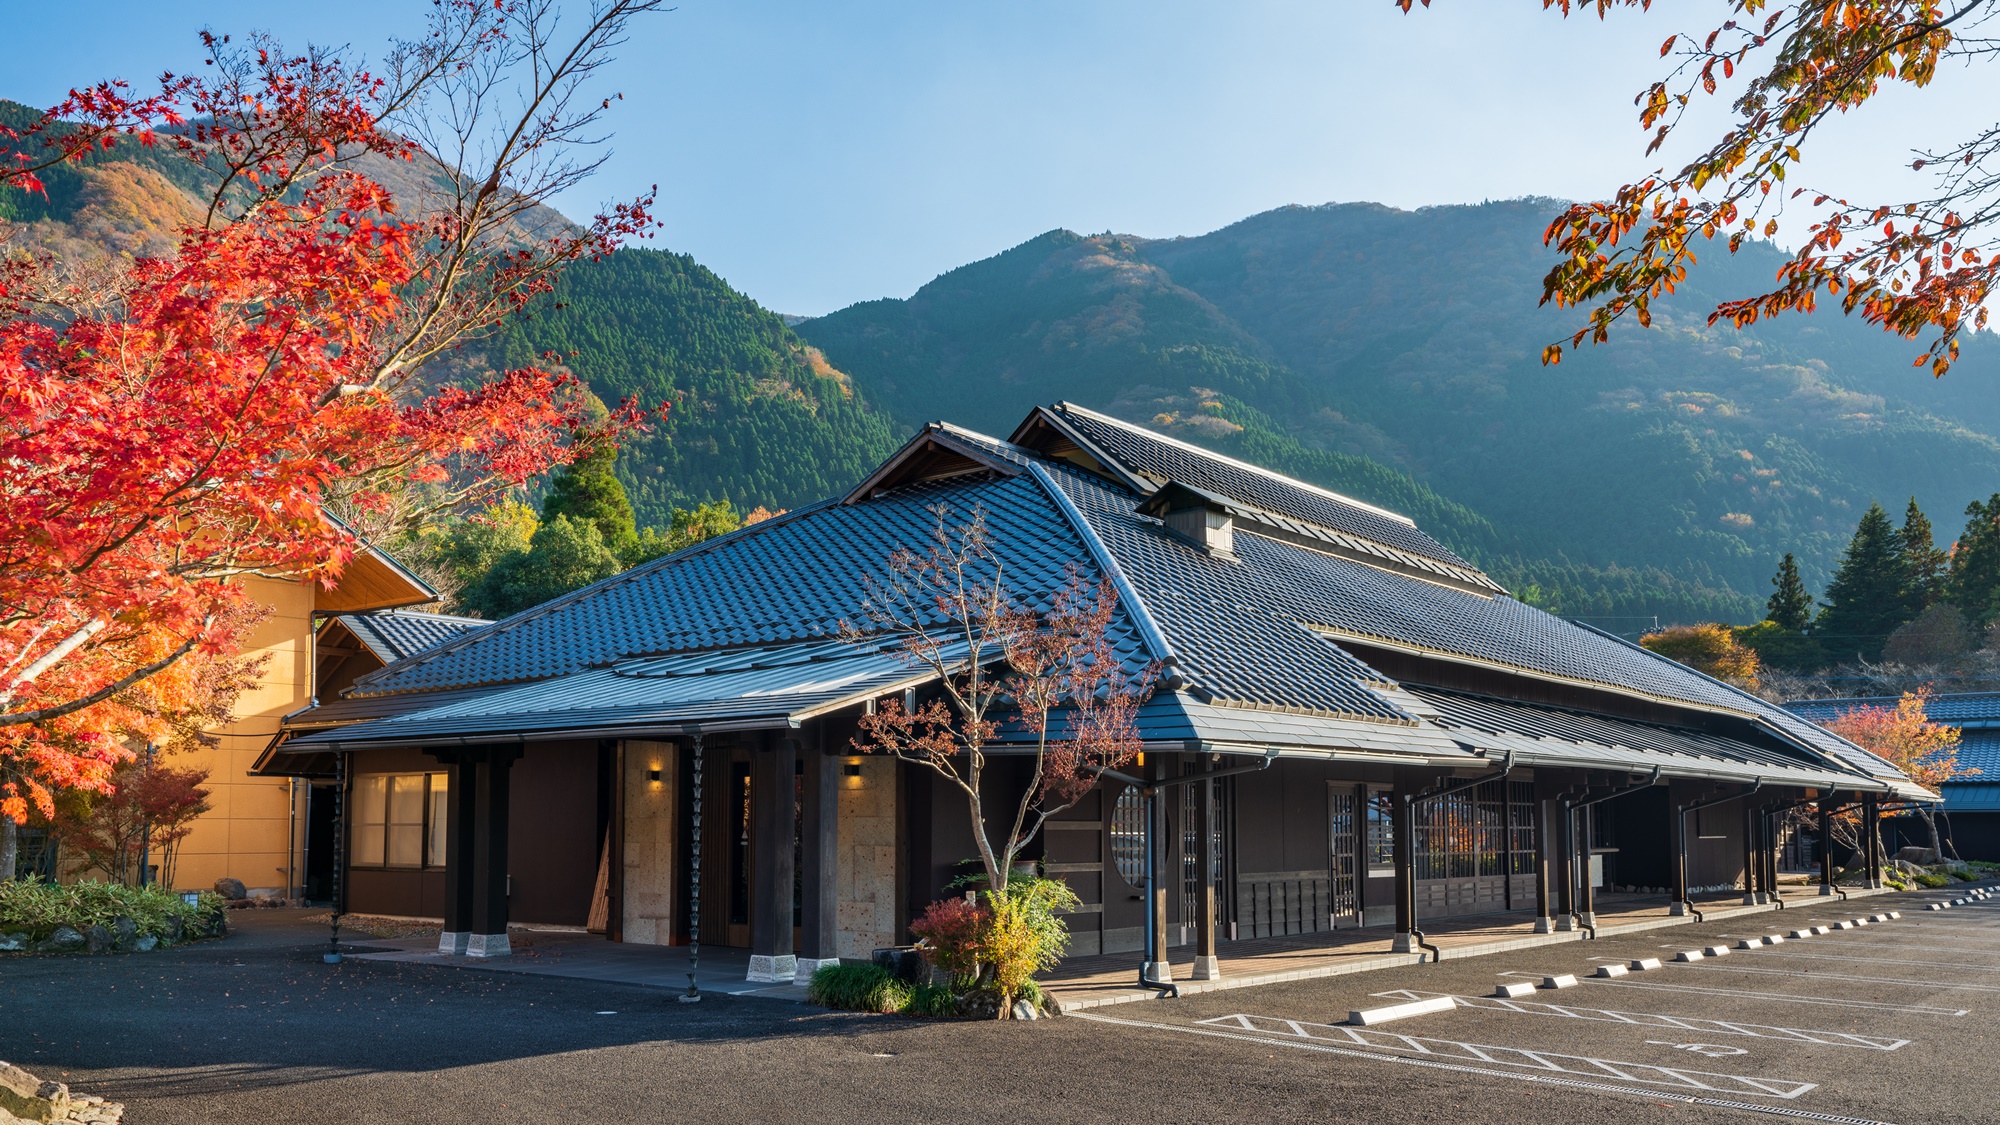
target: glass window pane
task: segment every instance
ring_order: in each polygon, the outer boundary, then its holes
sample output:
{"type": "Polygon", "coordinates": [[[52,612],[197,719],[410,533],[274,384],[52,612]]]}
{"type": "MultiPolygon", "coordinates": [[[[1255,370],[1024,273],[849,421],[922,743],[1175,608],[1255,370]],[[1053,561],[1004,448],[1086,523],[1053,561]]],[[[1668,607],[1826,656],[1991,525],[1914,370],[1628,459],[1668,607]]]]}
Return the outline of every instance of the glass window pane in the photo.
{"type": "Polygon", "coordinates": [[[354,854],[353,863],[362,866],[381,865],[384,859],[384,827],[386,816],[386,798],[388,777],[380,775],[359,777],[355,790],[355,816],[352,843],[354,854]]]}
{"type": "Polygon", "coordinates": [[[441,867],[447,863],[446,833],[448,801],[448,773],[435,773],[430,775],[430,816],[428,846],[426,861],[428,866],[441,867]]]}
{"type": "Polygon", "coordinates": [[[393,824],[389,827],[387,863],[392,866],[419,866],[421,862],[423,834],[421,824],[411,825],[393,824]]]}

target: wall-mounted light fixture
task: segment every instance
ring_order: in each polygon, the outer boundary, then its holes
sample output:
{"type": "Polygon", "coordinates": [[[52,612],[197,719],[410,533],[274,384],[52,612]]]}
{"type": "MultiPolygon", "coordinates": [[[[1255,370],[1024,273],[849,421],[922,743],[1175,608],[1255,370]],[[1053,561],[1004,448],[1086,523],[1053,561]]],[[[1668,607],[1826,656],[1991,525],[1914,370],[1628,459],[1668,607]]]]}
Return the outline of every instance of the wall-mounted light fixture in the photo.
{"type": "Polygon", "coordinates": [[[656,785],[662,783],[662,769],[657,766],[647,769],[647,780],[651,783],[656,785]]]}
{"type": "Polygon", "coordinates": [[[844,776],[860,778],[862,771],[860,758],[849,758],[843,764],[842,771],[844,776]]]}

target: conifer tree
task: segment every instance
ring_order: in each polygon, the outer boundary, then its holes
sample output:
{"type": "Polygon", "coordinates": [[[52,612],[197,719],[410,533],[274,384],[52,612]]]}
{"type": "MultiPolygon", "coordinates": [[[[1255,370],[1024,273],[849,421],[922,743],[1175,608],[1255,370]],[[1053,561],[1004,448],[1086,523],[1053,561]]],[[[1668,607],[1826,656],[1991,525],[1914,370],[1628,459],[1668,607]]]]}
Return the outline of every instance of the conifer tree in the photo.
{"type": "Polygon", "coordinates": [[[1945,598],[1950,555],[1935,546],[1931,521],[1920,509],[1913,496],[1909,501],[1900,535],[1908,585],[1903,600],[1912,618],[1945,598]]]}
{"type": "Polygon", "coordinates": [[[1830,584],[1813,630],[1829,654],[1838,660],[1853,654],[1870,661],[1879,660],[1887,636],[1910,617],[1903,598],[1909,584],[1900,537],[1880,503],[1875,503],[1865,512],[1830,584]]]}
{"type": "Polygon", "coordinates": [[[1812,598],[1803,585],[1794,555],[1788,552],[1784,555],[1777,572],[1771,580],[1776,590],[1767,603],[1767,620],[1790,632],[1803,633],[1812,620],[1812,598]]]}
{"type": "Polygon", "coordinates": [[[586,456],[567,466],[555,476],[541,506],[543,524],[553,523],[558,517],[566,517],[573,522],[587,522],[595,525],[605,546],[620,554],[629,547],[637,533],[634,511],[623,486],[614,473],[618,449],[610,443],[601,443],[586,456]]]}
{"type": "Polygon", "coordinates": [[[1968,520],[1964,533],[1952,550],[1946,588],[1948,597],[1961,608],[1976,625],[1982,626],[1993,621],[2000,612],[1996,599],[2000,594],[2000,493],[1996,493],[1987,502],[1973,501],[1966,509],[1968,520]]]}

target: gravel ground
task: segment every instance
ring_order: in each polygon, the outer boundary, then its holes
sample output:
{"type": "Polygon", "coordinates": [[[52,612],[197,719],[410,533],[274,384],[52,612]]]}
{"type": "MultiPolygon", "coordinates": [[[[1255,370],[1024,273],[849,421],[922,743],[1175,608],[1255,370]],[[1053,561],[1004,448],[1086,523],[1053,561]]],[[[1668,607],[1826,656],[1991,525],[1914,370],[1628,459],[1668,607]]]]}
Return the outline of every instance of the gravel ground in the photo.
{"type": "Polygon", "coordinates": [[[1924,914],[1915,895],[1721,922],[1399,970],[1123,1006],[1036,1023],[933,1023],[826,1012],[780,1001],[716,996],[685,1006],[659,990],[388,963],[321,964],[324,932],[294,911],[238,912],[231,938],[158,953],[104,958],[11,957],[0,961],[0,1058],[128,1104],[128,1123],[649,1121],[1332,1120],[1531,1122],[1770,1120],[1769,1115],[1689,1100],[1700,1096],[1787,1111],[1896,1122],[1992,1121],[1986,1041],[2000,999],[2000,905],[1924,914]],[[1479,997],[1517,974],[1588,973],[1600,958],[1655,956],[1704,943],[1897,907],[1905,921],[1527,998],[1599,1016],[1467,1007],[1395,1024],[1363,1045],[1334,1028],[1350,1008],[1393,1002],[1398,990],[1479,997]],[[1703,1091],[1637,1066],[1695,1071],[1737,1092],[1703,1091]],[[1728,1022],[1739,1031],[1718,1034],[1718,1024],[1660,1027],[1658,1015],[1728,1022]],[[1744,1075],[1796,1095],[1741,1094],[1744,1075]],[[1863,1037],[1868,1043],[1798,1041],[1796,1032],[1863,1037]]]}

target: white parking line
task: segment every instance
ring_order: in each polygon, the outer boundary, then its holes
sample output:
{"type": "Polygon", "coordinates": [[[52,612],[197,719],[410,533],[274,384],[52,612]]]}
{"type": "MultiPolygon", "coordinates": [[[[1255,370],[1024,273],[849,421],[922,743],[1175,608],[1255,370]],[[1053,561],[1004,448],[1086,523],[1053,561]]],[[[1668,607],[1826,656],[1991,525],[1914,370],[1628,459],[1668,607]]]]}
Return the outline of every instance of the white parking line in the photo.
{"type": "Polygon", "coordinates": [[[1817,1084],[1786,1079],[1754,1077],[1534,1050],[1407,1035],[1362,1028],[1322,1024],[1245,1014],[1201,1020],[1200,1024],[1376,1051],[1523,1069],[1594,1079],[1607,1079],[1682,1090],[1791,1100],[1815,1088],[1817,1084]]]}
{"type": "Polygon", "coordinates": [[[1087,1011],[1071,1013],[1070,1018],[1113,1025],[1236,1040],[1266,1046],[1277,1046],[1430,1069],[1500,1078],[1536,1084],[1654,1099],[1668,1098],[1689,1104],[1752,1111],[1775,1116],[1786,1116],[1839,1125],[1889,1125],[1878,1120],[1802,1110],[1768,1102],[1754,1103],[1669,1092],[1657,1088],[1627,1087],[1605,1082],[1562,1077],[1548,1074],[1499,1069],[1341,1047],[1330,1044],[1213,1028],[1126,1019],[1087,1011]]]}
{"type": "Polygon", "coordinates": [[[1730,1036],[1740,1036],[1818,1045],[1857,1047],[1890,1052],[1913,1042],[1907,1039],[1867,1036],[1846,1032],[1800,1029],[1741,1022],[1589,1008],[1534,1001],[1468,996],[1412,990],[1399,990],[1372,995],[1380,998],[1414,1000],[1448,996],[1460,1007],[1626,1024],[1730,1036]]]}
{"type": "Polygon", "coordinates": [[[1983,973],[2000,973],[2000,962],[1989,966],[1921,959],[1907,959],[1871,956],[1845,956],[1827,953],[1824,946],[1813,952],[1760,949],[1755,951],[1759,960],[1767,957],[1790,958],[1801,958],[1812,960],[1852,961],[1868,963],[1927,966],[1983,973]]]}
{"type": "Polygon", "coordinates": [[[1735,997],[1757,1000],[1854,1008],[1907,1014],[1961,1017],[1970,1014],[1968,1009],[1952,1009],[1922,1005],[1909,1005],[1767,992],[1755,990],[1659,983],[1644,983],[1626,980],[1600,980],[1593,978],[1582,983],[1599,987],[1636,988],[1735,997]]]}
{"type": "Polygon", "coordinates": [[[1943,991],[1971,991],[2000,993],[2000,986],[1947,983],[1930,980],[1913,980],[1905,978],[1886,978],[1819,973],[1767,968],[1756,968],[1738,964],[1729,966],[1700,964],[1687,966],[1704,972],[1723,973],[1741,973],[1844,982],[1931,988],[1943,991]]]}

